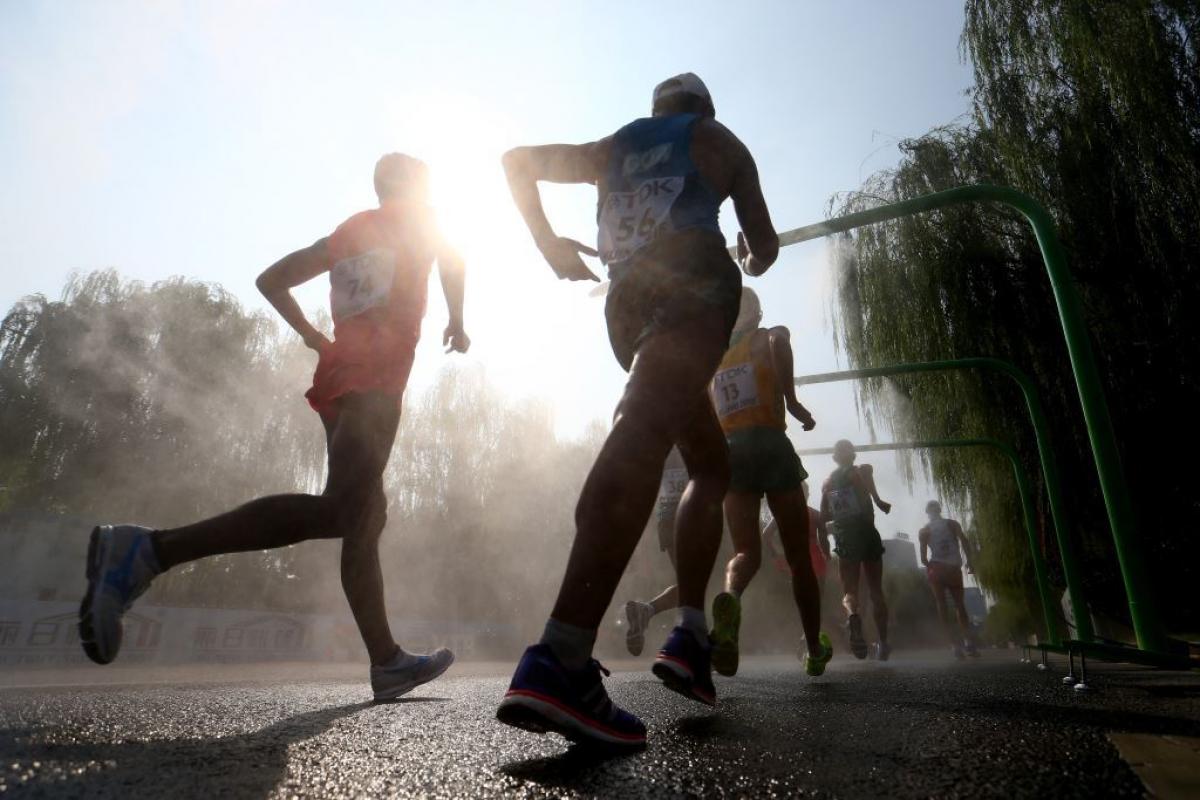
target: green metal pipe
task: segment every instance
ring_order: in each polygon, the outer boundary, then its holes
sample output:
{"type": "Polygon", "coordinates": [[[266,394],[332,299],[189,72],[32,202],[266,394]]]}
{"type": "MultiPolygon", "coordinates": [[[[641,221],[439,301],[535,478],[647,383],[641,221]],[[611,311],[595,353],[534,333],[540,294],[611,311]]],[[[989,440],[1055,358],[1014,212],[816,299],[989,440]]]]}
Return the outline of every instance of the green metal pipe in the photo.
{"type": "Polygon", "coordinates": [[[795,382],[797,386],[857,379],[949,370],[992,370],[1012,378],[1022,390],[1032,423],[1051,510],[1051,517],[1063,567],[1064,577],[1076,620],[1076,639],[1088,642],[1095,640],[1078,564],[1077,553],[1070,534],[1075,530],[1069,506],[1064,500],[1057,465],[1050,443],[1048,419],[1042,407],[1036,386],[1027,374],[1008,361],[986,357],[970,358],[910,363],[796,377],[795,382]]]}
{"type": "Polygon", "coordinates": [[[1041,250],[1059,314],[1110,525],[1139,647],[1156,652],[1167,652],[1167,642],[1139,545],[1134,513],[1116,443],[1112,421],[1083,316],[1080,300],[1049,214],[1031,197],[1010,188],[983,184],[959,187],[838,217],[780,234],[780,245],[793,244],[901,217],[964,203],[999,202],[1021,211],[1033,228],[1041,250]]]}
{"type": "MultiPolygon", "coordinates": [[[[1056,611],[1057,604],[1049,585],[1046,566],[1038,541],[1032,491],[1025,471],[1015,450],[999,440],[985,439],[953,439],[862,445],[855,446],[858,452],[867,452],[934,448],[986,446],[996,448],[1009,459],[1021,498],[1027,535],[1032,556],[1036,583],[1042,606],[1044,620],[1050,644],[1057,646],[1062,644],[1056,611]]],[[[800,456],[828,455],[834,452],[833,447],[801,449],[797,451],[800,456]]]]}

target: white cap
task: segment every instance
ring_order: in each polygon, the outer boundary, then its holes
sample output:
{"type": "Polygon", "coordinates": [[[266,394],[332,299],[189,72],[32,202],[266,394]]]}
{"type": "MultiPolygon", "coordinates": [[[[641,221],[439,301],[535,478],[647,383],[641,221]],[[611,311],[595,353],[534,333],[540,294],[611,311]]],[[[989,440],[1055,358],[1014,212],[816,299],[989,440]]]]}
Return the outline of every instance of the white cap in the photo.
{"type": "Polygon", "coordinates": [[[704,82],[694,73],[686,72],[665,80],[656,86],[653,93],[652,105],[656,105],[661,99],[681,93],[693,94],[711,102],[711,96],[704,82]]]}

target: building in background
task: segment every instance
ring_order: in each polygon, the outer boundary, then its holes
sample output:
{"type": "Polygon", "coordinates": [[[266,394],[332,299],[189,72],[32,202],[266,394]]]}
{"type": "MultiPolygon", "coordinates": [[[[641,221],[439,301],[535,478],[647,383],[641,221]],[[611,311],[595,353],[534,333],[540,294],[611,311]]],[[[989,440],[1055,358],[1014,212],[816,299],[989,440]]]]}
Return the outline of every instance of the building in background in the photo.
{"type": "Polygon", "coordinates": [[[884,540],[885,551],[883,557],[883,566],[885,571],[898,570],[916,570],[920,568],[915,544],[907,533],[897,532],[894,538],[884,540]]]}

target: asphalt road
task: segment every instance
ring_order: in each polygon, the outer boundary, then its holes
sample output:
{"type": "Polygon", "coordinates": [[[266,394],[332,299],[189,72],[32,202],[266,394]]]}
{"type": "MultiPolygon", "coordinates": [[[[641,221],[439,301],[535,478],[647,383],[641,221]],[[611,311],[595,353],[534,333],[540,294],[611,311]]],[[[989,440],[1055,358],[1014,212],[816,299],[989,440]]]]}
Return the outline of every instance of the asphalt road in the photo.
{"type": "Polygon", "coordinates": [[[499,725],[492,715],[507,682],[506,666],[458,665],[442,680],[395,704],[371,705],[361,668],[286,666],[177,668],[0,674],[0,797],[163,797],[522,796],[781,796],[1064,797],[1141,796],[1143,785],[1106,737],[1111,732],[1200,736],[1200,680],[1124,667],[1093,671],[1094,693],[1082,697],[1061,686],[1062,664],[1048,674],[1018,663],[1010,651],[988,654],[978,662],[958,664],[942,654],[899,654],[887,664],[836,659],[824,678],[806,679],[793,659],[751,659],[736,679],[719,679],[720,709],[711,711],[664,690],[642,664],[628,664],[608,682],[612,696],[648,721],[651,743],[641,754],[602,759],[552,736],[535,736],[499,725]],[[77,685],[96,676],[107,685],[77,685]]]}

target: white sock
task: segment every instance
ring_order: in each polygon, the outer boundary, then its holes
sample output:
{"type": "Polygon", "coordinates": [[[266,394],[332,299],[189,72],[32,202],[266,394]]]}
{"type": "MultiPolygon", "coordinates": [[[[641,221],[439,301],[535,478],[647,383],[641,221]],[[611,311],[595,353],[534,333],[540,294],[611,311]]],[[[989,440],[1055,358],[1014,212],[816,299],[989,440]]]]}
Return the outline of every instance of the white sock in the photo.
{"type": "Polygon", "coordinates": [[[586,666],[591,658],[597,631],[567,624],[551,618],[546,623],[540,643],[548,646],[563,666],[569,670],[579,670],[586,666]]]}
{"type": "Polygon", "coordinates": [[[381,667],[387,669],[400,669],[408,667],[418,663],[420,656],[406,652],[403,648],[397,646],[395,655],[381,667]]]}
{"type": "Polygon", "coordinates": [[[677,625],[690,631],[701,645],[708,645],[708,627],[705,612],[701,609],[681,605],[678,610],[677,625]]]}

